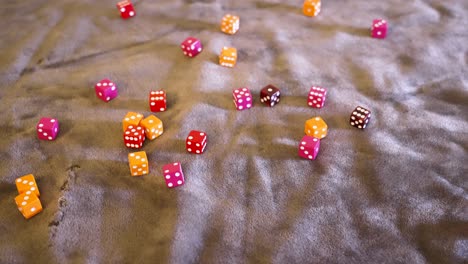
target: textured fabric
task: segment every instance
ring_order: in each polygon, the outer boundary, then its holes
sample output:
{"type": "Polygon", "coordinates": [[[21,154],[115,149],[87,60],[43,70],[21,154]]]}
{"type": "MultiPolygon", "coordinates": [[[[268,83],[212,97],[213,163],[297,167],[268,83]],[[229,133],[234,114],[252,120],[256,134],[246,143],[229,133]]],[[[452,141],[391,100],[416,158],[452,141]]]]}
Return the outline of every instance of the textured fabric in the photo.
{"type": "Polygon", "coordinates": [[[135,1],[136,17],[122,21],[116,6],[117,0],[36,0],[32,1],[3,1],[0,6],[0,97],[0,263],[467,263],[468,256],[468,0],[323,1],[320,14],[315,18],[303,16],[301,1],[191,1],[187,0],[135,1]],[[156,140],[145,142],[151,174],[140,177],[131,177],[127,161],[129,150],[124,146],[121,120],[128,111],[149,115],[148,94],[151,89],[167,90],[168,110],[154,114],[164,122],[164,134],[156,140]],[[45,211],[26,221],[15,207],[15,178],[31,173],[36,177],[45,211]],[[314,116],[321,116],[330,127],[316,160],[309,161],[298,157],[298,144],[304,133],[304,122],[314,116]],[[60,121],[61,131],[54,142],[38,141],[35,130],[36,122],[43,116],[52,116],[60,121]],[[162,176],[162,165],[181,161],[186,181],[184,186],[168,190],[162,176]],[[208,144],[203,155],[188,154],[185,149],[185,138],[192,129],[207,132],[208,144]],[[93,88],[96,82],[107,77],[118,85],[119,96],[107,104],[97,98],[93,88]],[[236,112],[232,98],[232,89],[248,86],[254,96],[254,108],[236,112]],[[349,125],[349,116],[358,104],[373,111],[369,126],[362,131],[349,125]],[[281,102],[273,108],[260,105],[259,90],[270,82],[282,91],[281,102]],[[312,84],[328,88],[327,102],[322,110],[307,107],[307,94],[312,84]],[[192,60],[184,56],[179,45],[188,35],[202,39],[204,51],[192,60]],[[224,45],[238,48],[238,63],[233,69],[219,66],[218,55],[224,45]],[[225,13],[240,15],[240,31],[231,36],[220,32],[221,19],[225,13]],[[387,20],[389,27],[387,40],[370,38],[371,22],[378,17],[387,20]]]}

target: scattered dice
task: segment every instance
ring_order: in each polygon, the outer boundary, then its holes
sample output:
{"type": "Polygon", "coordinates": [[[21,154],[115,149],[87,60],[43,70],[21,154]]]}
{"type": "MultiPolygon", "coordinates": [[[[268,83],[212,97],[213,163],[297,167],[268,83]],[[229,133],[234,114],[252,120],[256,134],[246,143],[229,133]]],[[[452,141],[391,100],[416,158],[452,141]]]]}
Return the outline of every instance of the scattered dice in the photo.
{"type": "Polygon", "coordinates": [[[387,23],[385,20],[381,19],[380,19],[373,20],[373,21],[371,29],[371,36],[374,38],[378,38],[383,39],[386,37],[387,33],[387,23]]]}
{"type": "Polygon", "coordinates": [[[219,57],[219,61],[220,65],[228,67],[234,67],[236,63],[237,59],[237,50],[236,48],[228,47],[224,47],[221,52],[219,57]]]}
{"type": "Polygon", "coordinates": [[[303,11],[304,15],[309,16],[316,16],[320,13],[321,5],[321,1],[319,0],[305,0],[303,6],[303,11]]]}
{"type": "Polygon", "coordinates": [[[95,86],[95,92],[98,97],[102,100],[106,102],[108,102],[116,97],[117,97],[118,93],[117,86],[111,81],[107,79],[105,79],[98,82],[95,86]]]}
{"type": "Polygon", "coordinates": [[[124,118],[122,122],[123,128],[124,133],[130,125],[135,127],[139,125],[141,120],[143,119],[143,115],[139,113],[132,112],[128,112],[124,118]]]}
{"type": "Polygon", "coordinates": [[[42,118],[41,118],[36,127],[38,138],[42,140],[54,140],[56,137],[59,131],[59,121],[53,118],[44,117],[42,118]]]}
{"type": "Polygon", "coordinates": [[[299,149],[298,153],[300,157],[302,157],[306,159],[314,160],[318,154],[320,146],[320,139],[316,138],[315,137],[306,135],[302,139],[299,145],[299,149]]]}
{"type": "Polygon", "coordinates": [[[34,193],[30,191],[26,191],[26,192],[20,194],[15,198],[15,202],[18,208],[18,209],[23,215],[26,219],[28,219],[41,212],[42,210],[42,206],[40,201],[38,197],[34,193]]]}
{"type": "Polygon", "coordinates": [[[233,15],[229,14],[226,14],[223,18],[221,24],[221,31],[227,34],[235,34],[238,30],[240,25],[240,20],[238,16],[233,15]]]}
{"type": "Polygon", "coordinates": [[[145,151],[141,151],[139,152],[129,153],[128,155],[130,170],[132,176],[139,176],[144,175],[149,173],[149,167],[147,158],[146,153],[145,151]]]}
{"type": "Polygon", "coordinates": [[[119,9],[121,16],[123,19],[127,19],[132,17],[135,15],[135,11],[133,5],[130,0],[125,0],[117,3],[117,8],[119,9]]]}
{"type": "Polygon", "coordinates": [[[150,91],[149,98],[150,111],[155,112],[161,112],[165,111],[167,107],[166,100],[166,92],[161,90],[157,90],[159,91],[150,91]]]}
{"type": "Polygon", "coordinates": [[[126,146],[125,147],[138,149],[142,147],[145,140],[145,131],[143,127],[141,126],[135,126],[130,125],[124,133],[124,142],[126,146]]]}
{"type": "Polygon", "coordinates": [[[180,185],[184,184],[184,177],[182,169],[180,163],[174,163],[170,164],[167,164],[163,166],[163,173],[167,187],[171,188],[180,186],[180,185]]]}
{"type": "Polygon", "coordinates": [[[280,101],[280,94],[281,96],[280,90],[276,87],[270,84],[265,87],[261,89],[260,96],[260,101],[265,104],[271,107],[272,107],[280,101]]]}
{"type": "Polygon", "coordinates": [[[194,153],[199,154],[203,153],[207,144],[207,135],[203,132],[192,130],[186,139],[186,148],[189,153],[194,153]]]}
{"type": "Polygon", "coordinates": [[[146,136],[148,139],[152,140],[162,135],[163,131],[163,124],[161,120],[155,116],[154,115],[150,115],[141,121],[140,124],[145,130],[146,136]]]}
{"type": "Polygon", "coordinates": [[[182,50],[185,55],[190,57],[194,57],[199,54],[202,50],[203,49],[201,41],[193,37],[188,37],[188,38],[184,40],[181,44],[181,46],[182,50]]]}
{"type": "Polygon", "coordinates": [[[17,178],[15,182],[17,189],[20,194],[28,192],[32,193],[37,196],[39,197],[40,193],[34,177],[32,174],[30,174],[17,178]]]}
{"type": "Polygon", "coordinates": [[[322,108],[324,105],[326,99],[327,89],[322,87],[316,86],[312,86],[309,92],[307,103],[310,107],[317,108],[322,108]]]}
{"type": "Polygon", "coordinates": [[[356,128],[363,129],[367,127],[365,126],[367,126],[371,116],[371,111],[362,107],[359,106],[355,108],[350,117],[350,122],[351,126],[358,127],[356,128]]]}
{"type": "Polygon", "coordinates": [[[322,139],[323,138],[327,135],[328,129],[327,125],[324,120],[320,117],[314,117],[314,118],[307,120],[305,124],[305,134],[309,136],[311,136],[322,139]]]}
{"type": "Polygon", "coordinates": [[[253,103],[252,96],[249,89],[247,88],[238,88],[240,89],[235,89],[233,92],[233,100],[237,110],[243,110],[251,108],[253,103]]]}

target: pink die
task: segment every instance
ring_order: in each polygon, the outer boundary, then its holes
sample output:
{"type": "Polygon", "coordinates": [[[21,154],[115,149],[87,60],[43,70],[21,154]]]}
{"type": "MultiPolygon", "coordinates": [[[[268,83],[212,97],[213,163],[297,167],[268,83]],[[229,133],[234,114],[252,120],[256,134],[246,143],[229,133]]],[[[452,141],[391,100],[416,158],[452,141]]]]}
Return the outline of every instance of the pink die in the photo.
{"type": "Polygon", "coordinates": [[[167,187],[171,188],[176,187],[177,187],[184,184],[184,181],[185,183],[184,177],[180,163],[173,163],[171,164],[167,164],[163,166],[163,172],[164,178],[166,182],[167,187]]]}
{"type": "Polygon", "coordinates": [[[190,57],[194,57],[199,54],[202,50],[203,49],[201,41],[193,37],[188,37],[188,38],[184,40],[181,44],[181,46],[182,50],[185,55],[190,57]]]}
{"type": "Polygon", "coordinates": [[[251,93],[248,88],[240,88],[233,91],[233,100],[237,110],[243,110],[251,108],[253,103],[252,97],[251,93]]]}
{"type": "Polygon", "coordinates": [[[108,102],[116,97],[117,97],[118,93],[117,86],[111,81],[107,79],[105,79],[98,82],[95,86],[95,90],[97,97],[106,102],[108,102]]]}
{"type": "Polygon", "coordinates": [[[199,154],[203,153],[206,147],[207,143],[207,137],[206,133],[194,130],[192,130],[189,134],[186,139],[186,148],[189,153],[199,154]]]}
{"type": "Polygon", "coordinates": [[[150,110],[153,112],[161,112],[165,111],[167,107],[166,102],[166,92],[161,90],[157,91],[150,91],[149,98],[150,110]]]}
{"type": "Polygon", "coordinates": [[[381,19],[380,19],[373,20],[373,21],[371,29],[371,36],[374,38],[378,38],[383,39],[386,37],[387,33],[387,23],[385,20],[381,19]]]}
{"type": "Polygon", "coordinates": [[[312,86],[309,92],[308,98],[307,102],[310,107],[317,108],[322,108],[324,105],[326,97],[327,91],[327,89],[322,87],[316,86],[312,86]]]}
{"type": "Polygon", "coordinates": [[[318,154],[320,146],[320,139],[311,136],[305,135],[302,139],[299,145],[299,149],[298,153],[300,157],[311,160],[314,160],[318,154]]]}
{"type": "Polygon", "coordinates": [[[44,117],[45,118],[41,118],[36,127],[37,131],[38,138],[42,140],[54,140],[56,137],[59,131],[59,124],[58,120],[52,118],[44,117]]]}
{"type": "Polygon", "coordinates": [[[132,17],[135,15],[135,11],[133,5],[130,0],[125,0],[117,3],[117,8],[119,9],[121,16],[123,19],[127,19],[132,17]]]}
{"type": "Polygon", "coordinates": [[[140,126],[134,126],[130,125],[128,127],[124,133],[124,144],[129,148],[138,149],[142,147],[145,140],[146,139],[145,132],[144,128],[140,126]]]}

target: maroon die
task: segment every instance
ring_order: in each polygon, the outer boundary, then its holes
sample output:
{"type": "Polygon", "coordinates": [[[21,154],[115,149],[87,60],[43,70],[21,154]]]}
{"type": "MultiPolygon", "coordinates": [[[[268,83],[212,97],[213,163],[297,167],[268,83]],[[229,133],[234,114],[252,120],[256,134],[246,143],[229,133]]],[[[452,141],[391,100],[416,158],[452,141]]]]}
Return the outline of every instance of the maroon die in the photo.
{"type": "Polygon", "coordinates": [[[326,99],[327,89],[322,87],[316,86],[312,86],[309,92],[307,103],[310,107],[317,108],[322,108],[324,105],[326,99]]]}
{"type": "Polygon", "coordinates": [[[299,151],[298,153],[300,157],[311,160],[314,160],[318,154],[320,146],[320,139],[311,136],[305,135],[302,139],[299,145],[299,151]]]}
{"type": "Polygon", "coordinates": [[[181,47],[184,54],[189,57],[194,57],[199,54],[202,50],[203,49],[201,41],[193,37],[188,37],[188,38],[184,40],[181,44],[181,47]]]}
{"type": "Polygon", "coordinates": [[[126,146],[126,147],[131,148],[138,149],[142,147],[144,142],[146,138],[145,135],[145,131],[143,127],[139,126],[134,126],[130,125],[128,127],[124,133],[124,142],[126,146]]]}
{"type": "Polygon", "coordinates": [[[252,97],[251,93],[248,88],[240,88],[233,91],[233,100],[237,110],[243,110],[251,108],[253,103],[252,97]]]}
{"type": "Polygon", "coordinates": [[[125,0],[117,3],[117,8],[119,9],[121,16],[123,19],[127,19],[132,17],[135,15],[135,11],[133,5],[130,0],[125,0]]]}
{"type": "Polygon", "coordinates": [[[373,20],[373,21],[371,29],[371,36],[374,38],[378,38],[383,39],[386,37],[387,33],[387,23],[385,20],[381,19],[380,19],[373,20]]]}
{"type": "Polygon", "coordinates": [[[188,152],[193,153],[199,154],[203,153],[207,144],[207,135],[203,132],[192,130],[189,134],[186,140],[186,148],[188,152]]]}
{"type": "Polygon", "coordinates": [[[365,129],[368,124],[369,120],[370,122],[371,113],[369,110],[364,108],[360,106],[359,106],[355,108],[350,117],[350,123],[351,125],[360,129],[365,129]]]}
{"type": "Polygon", "coordinates": [[[59,131],[59,121],[53,118],[44,117],[42,118],[41,118],[36,127],[38,138],[42,140],[54,140],[56,137],[59,131]]]}
{"type": "Polygon", "coordinates": [[[111,81],[107,79],[105,79],[98,82],[95,86],[95,90],[97,97],[106,102],[108,102],[116,97],[117,97],[118,93],[117,86],[111,81]]]}
{"type": "Polygon", "coordinates": [[[153,112],[161,112],[165,111],[167,107],[166,100],[166,92],[161,90],[157,90],[159,91],[151,91],[149,97],[150,110],[153,112]]]}
{"type": "Polygon", "coordinates": [[[167,164],[163,166],[163,173],[166,184],[169,188],[177,187],[184,184],[185,181],[184,178],[183,172],[180,163],[174,163],[170,164],[167,164]]]}
{"type": "Polygon", "coordinates": [[[261,89],[260,96],[260,101],[265,104],[271,107],[272,107],[280,101],[280,94],[281,96],[280,90],[276,87],[270,84],[265,87],[261,89]]]}

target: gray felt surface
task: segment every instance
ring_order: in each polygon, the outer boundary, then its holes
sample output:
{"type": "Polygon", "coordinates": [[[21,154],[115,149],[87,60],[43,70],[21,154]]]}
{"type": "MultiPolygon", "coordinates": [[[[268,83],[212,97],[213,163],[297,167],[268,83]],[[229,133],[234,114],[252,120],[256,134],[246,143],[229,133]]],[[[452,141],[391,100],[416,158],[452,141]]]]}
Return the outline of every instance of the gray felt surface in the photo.
{"type": "Polygon", "coordinates": [[[2,1],[0,8],[0,234],[0,263],[467,263],[468,256],[468,0],[323,1],[321,14],[315,19],[301,14],[301,1],[178,1],[135,1],[136,18],[121,20],[113,0],[32,0],[28,1],[2,1]],[[120,123],[127,110],[150,114],[147,98],[150,89],[165,89],[168,94],[169,111],[155,114],[164,121],[165,133],[155,141],[147,141],[143,149],[149,154],[151,174],[141,177],[130,177],[120,123]],[[15,178],[30,173],[36,175],[45,211],[26,221],[15,207],[15,178]],[[329,135],[323,140],[317,161],[308,161],[298,157],[297,149],[305,121],[316,115],[322,116],[329,126],[329,135]],[[34,127],[41,116],[53,116],[61,122],[61,132],[54,142],[38,141],[34,127]],[[161,175],[162,164],[181,161],[187,181],[183,187],[168,190],[161,175]],[[204,155],[192,155],[185,152],[184,138],[192,128],[208,133],[208,146],[204,155]],[[118,84],[120,95],[109,103],[102,102],[94,95],[93,84],[106,76],[118,84]],[[252,110],[237,112],[231,98],[232,89],[248,86],[256,96],[252,110]],[[261,105],[257,93],[269,82],[280,87],[283,95],[281,103],[272,109],[261,105]],[[330,90],[325,107],[319,110],[306,107],[306,94],[313,84],[325,86],[330,90]],[[358,104],[368,108],[374,113],[369,127],[363,132],[348,124],[350,113],[358,104]],[[184,57],[178,45],[188,35],[203,40],[204,50],[195,60],[184,57]],[[234,37],[220,33],[219,23],[225,12],[241,15],[241,29],[234,37]],[[217,62],[218,53],[224,45],[239,48],[239,64],[233,69],[221,67],[217,62]],[[369,38],[369,28],[374,17],[389,20],[390,33],[386,40],[369,38]]]}

